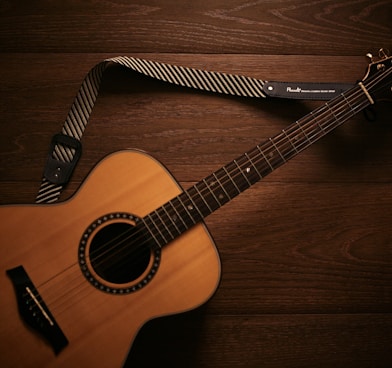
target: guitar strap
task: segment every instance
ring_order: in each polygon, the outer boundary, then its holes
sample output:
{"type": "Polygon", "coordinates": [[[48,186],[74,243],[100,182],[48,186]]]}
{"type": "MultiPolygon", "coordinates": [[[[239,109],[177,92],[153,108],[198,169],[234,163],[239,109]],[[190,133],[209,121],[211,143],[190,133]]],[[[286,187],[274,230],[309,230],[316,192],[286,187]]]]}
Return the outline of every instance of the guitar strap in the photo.
{"type": "Polygon", "coordinates": [[[349,84],[329,83],[268,82],[258,79],[240,75],[209,71],[162,63],[139,58],[119,56],[105,60],[92,68],[85,78],[76,96],[60,133],[54,136],[51,143],[41,185],[36,198],[36,203],[55,203],[59,198],[62,190],[67,183],[81,154],[81,139],[98,95],[99,89],[104,71],[111,65],[120,65],[145,76],[176,85],[216,93],[246,97],[259,98],[272,97],[306,99],[329,100],[353,86],[349,84]]]}

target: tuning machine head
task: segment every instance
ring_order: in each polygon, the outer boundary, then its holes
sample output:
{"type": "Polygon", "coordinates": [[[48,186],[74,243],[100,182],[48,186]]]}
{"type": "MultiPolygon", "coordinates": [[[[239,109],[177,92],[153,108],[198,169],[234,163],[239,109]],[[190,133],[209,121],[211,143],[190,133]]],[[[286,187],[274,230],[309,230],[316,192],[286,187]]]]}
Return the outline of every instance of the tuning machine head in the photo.
{"type": "Polygon", "coordinates": [[[373,54],[369,52],[369,53],[365,54],[367,55],[365,56],[369,58],[371,63],[378,62],[387,59],[389,56],[389,51],[388,49],[381,48],[378,52],[378,57],[373,56],[373,54]]]}
{"type": "Polygon", "coordinates": [[[369,53],[366,54],[366,57],[369,58],[369,59],[371,63],[374,62],[374,58],[373,54],[369,52],[369,53]]]}
{"type": "Polygon", "coordinates": [[[379,58],[382,60],[387,58],[391,55],[390,54],[388,49],[381,48],[379,51],[379,58]]]}

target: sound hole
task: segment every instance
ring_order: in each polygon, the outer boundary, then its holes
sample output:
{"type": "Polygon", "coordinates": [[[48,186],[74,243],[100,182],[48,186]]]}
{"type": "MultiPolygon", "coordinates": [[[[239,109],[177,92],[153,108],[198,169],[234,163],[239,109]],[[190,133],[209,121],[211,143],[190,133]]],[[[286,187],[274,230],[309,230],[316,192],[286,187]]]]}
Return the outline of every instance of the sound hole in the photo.
{"type": "Polygon", "coordinates": [[[150,263],[151,255],[151,249],[143,231],[137,227],[125,222],[114,222],[106,225],[97,232],[91,241],[89,252],[89,257],[91,265],[95,272],[103,279],[109,282],[117,284],[125,284],[133,281],[139,278],[144,272],[150,263]]]}

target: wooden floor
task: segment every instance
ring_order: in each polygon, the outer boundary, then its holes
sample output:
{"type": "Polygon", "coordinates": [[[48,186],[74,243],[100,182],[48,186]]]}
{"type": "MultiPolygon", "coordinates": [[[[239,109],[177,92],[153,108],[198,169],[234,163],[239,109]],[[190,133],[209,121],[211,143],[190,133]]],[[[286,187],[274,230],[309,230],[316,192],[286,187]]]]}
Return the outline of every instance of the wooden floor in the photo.
{"type": "MultiPolygon", "coordinates": [[[[217,292],[207,304],[191,312],[148,322],[137,336],[126,363],[127,367],[283,367],[392,367],[392,137],[391,104],[382,101],[376,105],[377,119],[371,122],[361,113],[205,220],[221,254],[222,278],[217,292]]],[[[33,203],[38,189],[51,136],[60,130],[84,76],[92,67],[105,58],[120,55],[136,56],[193,67],[241,74],[266,80],[340,82],[354,83],[364,77],[367,67],[367,51],[377,55],[380,46],[392,50],[392,2],[388,0],[259,1],[229,0],[199,0],[188,2],[171,0],[111,1],[98,0],[81,2],[69,0],[61,2],[40,0],[36,1],[0,1],[0,203],[33,203]]],[[[62,199],[69,197],[77,188],[91,168],[105,155],[116,150],[133,147],[147,151],[160,160],[186,188],[257,144],[269,138],[322,103],[306,101],[250,99],[215,95],[172,86],[114,67],[106,72],[100,94],[83,141],[83,156],[62,199]]]]}

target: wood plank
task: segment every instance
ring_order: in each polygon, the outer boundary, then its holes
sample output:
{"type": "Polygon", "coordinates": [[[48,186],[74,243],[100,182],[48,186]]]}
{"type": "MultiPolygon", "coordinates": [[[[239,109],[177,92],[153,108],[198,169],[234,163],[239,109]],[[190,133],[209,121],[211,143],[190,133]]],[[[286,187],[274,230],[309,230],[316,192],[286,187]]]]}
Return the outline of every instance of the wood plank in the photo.
{"type": "MultiPolygon", "coordinates": [[[[390,144],[392,130],[389,120],[390,105],[380,103],[377,107],[378,120],[372,123],[359,115],[207,219],[207,224],[219,248],[223,266],[222,280],[219,289],[207,306],[191,313],[149,323],[136,340],[128,363],[138,366],[153,366],[164,361],[172,366],[217,367],[265,366],[270,367],[344,367],[388,367],[392,362],[390,354],[392,288],[390,219],[392,215],[391,173],[392,151],[390,144]]],[[[166,165],[183,186],[187,187],[251,147],[276,133],[321,103],[278,100],[250,100],[228,96],[223,97],[170,86],[133,75],[119,68],[108,70],[84,140],[84,155],[63,198],[72,195],[92,167],[107,153],[128,147],[136,147],[149,151],[166,165]]],[[[50,137],[59,130],[84,76],[93,65],[112,54],[16,54],[2,55],[0,74],[0,183],[1,203],[32,203],[40,180],[50,137]]],[[[195,67],[238,73],[270,80],[299,80],[353,82],[362,76],[366,63],[363,57],[231,55],[199,55],[137,54],[143,57],[195,67]]]]}
{"type": "Polygon", "coordinates": [[[391,48],[391,2],[381,0],[371,0],[348,2],[332,0],[320,2],[305,2],[298,0],[244,2],[240,0],[220,1],[201,0],[184,5],[175,0],[158,1],[154,0],[134,1],[109,1],[99,0],[80,2],[69,0],[60,3],[42,0],[31,3],[20,1],[3,2],[0,11],[0,49],[4,52],[81,52],[85,53],[106,52],[149,52],[192,53],[220,53],[350,55],[364,54],[369,51],[374,52],[380,47],[391,48]]]}
{"type": "Polygon", "coordinates": [[[257,315],[251,316],[210,315],[207,313],[199,311],[153,321],[142,330],[130,354],[126,367],[146,367],[161,366],[203,368],[212,367],[260,367],[271,368],[292,367],[311,368],[315,367],[326,368],[334,367],[338,368],[355,367],[361,368],[374,367],[389,367],[392,362],[391,352],[392,348],[392,322],[391,315],[346,314],[332,315],[257,315]],[[145,348],[147,344],[152,352],[146,354],[145,348]]]}
{"type": "MultiPolygon", "coordinates": [[[[232,314],[277,313],[390,313],[392,303],[392,275],[390,270],[392,234],[388,226],[392,213],[389,205],[384,207],[377,198],[377,193],[385,193],[386,187],[369,183],[355,186],[348,184],[331,185],[314,183],[304,184],[268,183],[252,190],[207,220],[210,230],[214,237],[221,255],[223,270],[221,284],[210,306],[211,310],[232,314]]],[[[389,202],[392,198],[389,194],[384,199],[389,202]]]]}
{"type": "MultiPolygon", "coordinates": [[[[380,102],[376,107],[378,117],[375,122],[368,121],[360,114],[208,218],[206,222],[219,249],[222,262],[222,279],[217,292],[207,304],[194,311],[149,322],[138,334],[126,366],[215,367],[388,368],[392,367],[392,275],[391,271],[392,163],[390,104],[380,102]]],[[[354,83],[364,75],[367,63],[366,52],[377,54],[380,47],[392,50],[391,37],[392,2],[387,0],[317,1],[284,0],[280,1],[200,0],[182,4],[176,0],[112,1],[101,0],[56,2],[45,0],[31,1],[0,1],[0,203],[32,203],[38,188],[51,136],[59,131],[82,80],[91,67],[107,57],[123,54],[205,69],[242,74],[266,80],[317,81],[354,83]]],[[[94,165],[107,153],[130,147],[146,150],[163,162],[185,188],[319,106],[320,101],[254,100],[208,94],[170,86],[131,74],[119,68],[111,68],[105,75],[100,95],[83,141],[84,153],[72,180],[62,198],[71,196],[94,165]]]]}

